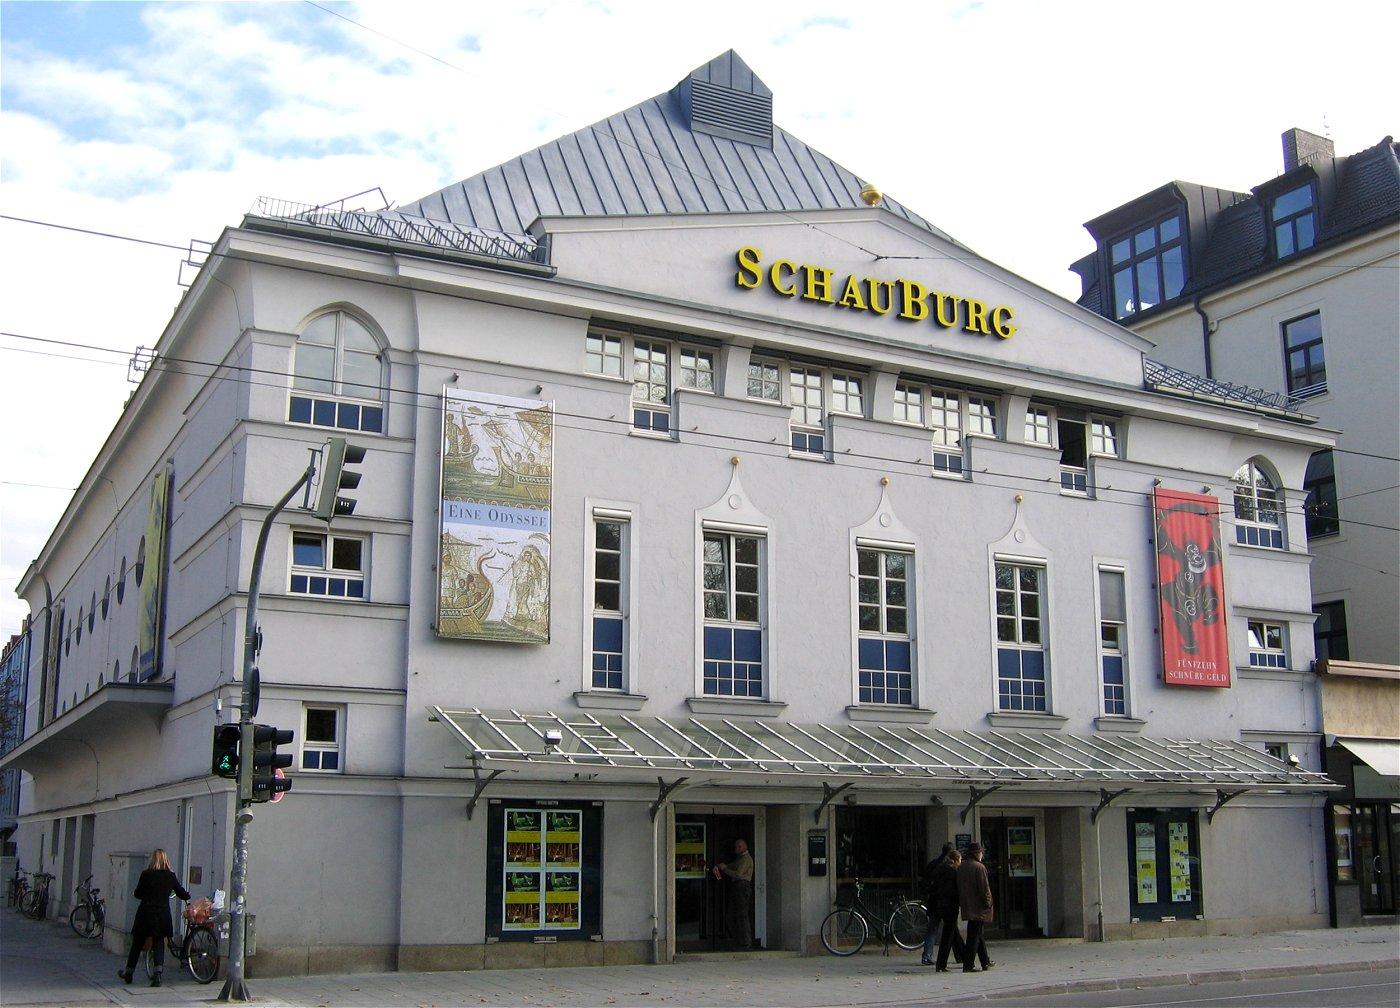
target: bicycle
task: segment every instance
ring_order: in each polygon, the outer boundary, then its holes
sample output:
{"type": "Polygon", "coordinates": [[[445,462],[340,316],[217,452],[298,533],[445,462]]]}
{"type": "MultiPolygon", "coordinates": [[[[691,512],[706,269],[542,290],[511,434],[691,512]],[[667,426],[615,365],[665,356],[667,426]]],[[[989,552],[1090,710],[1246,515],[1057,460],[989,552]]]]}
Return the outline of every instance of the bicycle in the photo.
{"type": "Polygon", "coordinates": [[[100,890],[91,886],[92,875],[89,875],[76,889],[79,899],[69,916],[70,927],[81,937],[97,939],[102,935],[105,925],[105,901],[100,896],[100,890]]]}
{"type": "Polygon", "coordinates": [[[16,867],[15,872],[9,883],[8,892],[8,905],[12,907],[18,907],[22,905],[24,897],[29,892],[29,885],[27,877],[27,873],[16,867]]]}
{"type": "Polygon", "coordinates": [[[33,920],[43,920],[47,912],[49,893],[49,886],[56,876],[50,873],[42,872],[34,874],[34,884],[25,896],[20,908],[23,914],[33,920]]]}
{"type": "Polygon", "coordinates": [[[822,943],[829,953],[839,956],[851,956],[861,951],[873,930],[882,942],[887,956],[891,940],[902,949],[912,950],[922,945],[928,926],[928,914],[923,902],[906,898],[897,904],[887,918],[882,918],[867,905],[864,898],[864,887],[858,878],[854,886],[854,895],[849,906],[837,906],[822,922],[820,934],[822,943]]]}
{"type": "Polygon", "coordinates": [[[215,925],[221,925],[228,919],[226,914],[212,915],[208,900],[197,900],[188,905],[182,913],[184,928],[178,946],[173,936],[167,938],[153,937],[139,960],[148,980],[155,980],[155,942],[164,940],[171,955],[179,964],[184,966],[198,983],[207,985],[216,978],[220,965],[219,938],[215,925]]]}

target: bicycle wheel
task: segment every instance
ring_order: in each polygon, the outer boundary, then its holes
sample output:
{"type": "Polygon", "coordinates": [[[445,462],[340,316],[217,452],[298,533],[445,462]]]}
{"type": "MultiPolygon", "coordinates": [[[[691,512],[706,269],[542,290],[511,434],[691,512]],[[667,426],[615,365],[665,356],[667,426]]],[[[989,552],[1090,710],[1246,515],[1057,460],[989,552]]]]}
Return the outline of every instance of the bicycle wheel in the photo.
{"type": "Polygon", "coordinates": [[[217,936],[213,929],[207,926],[199,926],[192,929],[185,938],[181,956],[194,979],[201,984],[208,984],[214,980],[218,972],[220,961],[217,936]]]}
{"type": "Polygon", "coordinates": [[[898,906],[892,914],[889,923],[890,932],[896,944],[903,949],[910,950],[922,947],[928,928],[928,914],[922,903],[915,901],[908,901],[898,906]]]}
{"type": "Polygon", "coordinates": [[[29,891],[24,896],[21,903],[20,910],[23,915],[31,919],[38,919],[39,907],[39,893],[36,891],[29,891]]]}
{"type": "Polygon", "coordinates": [[[868,938],[869,926],[862,915],[848,908],[840,908],[829,913],[822,923],[820,935],[822,943],[829,953],[839,956],[848,956],[859,952],[868,938]]]}
{"type": "Polygon", "coordinates": [[[73,931],[81,937],[88,938],[93,937],[94,921],[94,915],[90,906],[86,904],[80,904],[71,911],[69,918],[69,924],[73,931]]]}
{"type": "Polygon", "coordinates": [[[92,918],[92,932],[88,937],[95,939],[100,939],[104,933],[105,927],[105,909],[100,902],[95,909],[92,918]]]}
{"type": "Polygon", "coordinates": [[[154,943],[163,939],[157,936],[150,939],[151,946],[144,949],[139,959],[139,963],[144,975],[144,980],[149,981],[156,977],[155,964],[155,958],[154,943]]]}

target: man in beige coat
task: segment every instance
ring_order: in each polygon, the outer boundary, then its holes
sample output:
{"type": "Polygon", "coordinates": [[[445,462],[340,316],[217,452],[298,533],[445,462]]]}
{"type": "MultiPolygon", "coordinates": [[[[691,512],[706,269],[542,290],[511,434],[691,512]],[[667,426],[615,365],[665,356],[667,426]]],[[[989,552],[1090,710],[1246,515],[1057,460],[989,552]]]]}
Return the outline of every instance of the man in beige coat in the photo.
{"type": "Polygon", "coordinates": [[[993,920],[993,902],[987,871],[982,862],[984,848],[976,842],[969,846],[967,854],[957,871],[960,910],[963,918],[967,923],[966,950],[963,960],[963,972],[975,972],[974,957],[979,960],[983,971],[990,969],[994,964],[989,957],[984,936],[985,925],[993,920]]]}

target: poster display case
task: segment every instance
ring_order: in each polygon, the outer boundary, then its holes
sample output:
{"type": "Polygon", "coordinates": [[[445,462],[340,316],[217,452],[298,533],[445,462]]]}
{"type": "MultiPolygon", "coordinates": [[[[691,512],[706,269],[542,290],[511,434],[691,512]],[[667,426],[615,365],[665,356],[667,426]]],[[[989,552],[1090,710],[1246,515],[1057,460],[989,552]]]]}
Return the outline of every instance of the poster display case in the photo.
{"type": "Polygon", "coordinates": [[[589,938],[599,933],[600,919],[602,815],[601,803],[535,801],[499,799],[489,804],[487,935],[500,940],[533,940],[544,935],[558,940],[589,938]]]}

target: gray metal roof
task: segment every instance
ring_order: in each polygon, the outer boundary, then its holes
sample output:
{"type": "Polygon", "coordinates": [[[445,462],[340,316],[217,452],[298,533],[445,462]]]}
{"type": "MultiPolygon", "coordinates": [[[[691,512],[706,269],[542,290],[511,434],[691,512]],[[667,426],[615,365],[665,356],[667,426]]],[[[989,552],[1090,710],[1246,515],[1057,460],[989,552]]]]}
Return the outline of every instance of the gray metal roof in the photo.
{"type": "MultiPolygon", "coordinates": [[[[771,114],[771,92],[732,49],[692,72],[669,91],[401,207],[399,212],[494,231],[521,233],[540,216],[590,216],[812,210],[862,207],[862,179],[778,126],[757,119],[771,114]],[[764,125],[771,125],[771,135],[763,136],[764,125]]],[[[883,207],[946,240],[954,239],[911,211],[886,197],[883,207]]]]}

